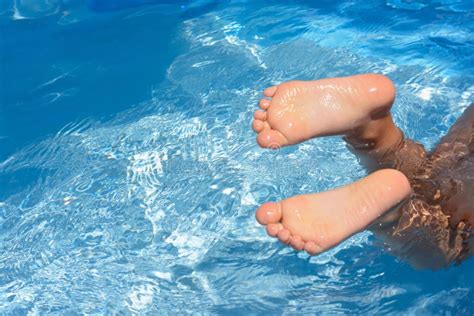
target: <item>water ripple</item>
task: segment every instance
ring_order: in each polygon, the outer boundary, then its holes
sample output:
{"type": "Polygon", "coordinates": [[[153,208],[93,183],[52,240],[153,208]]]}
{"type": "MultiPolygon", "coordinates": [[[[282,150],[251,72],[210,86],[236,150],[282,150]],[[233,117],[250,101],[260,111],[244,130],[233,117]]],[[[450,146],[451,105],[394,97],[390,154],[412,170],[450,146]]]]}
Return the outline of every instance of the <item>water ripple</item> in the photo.
{"type": "MultiPolygon", "coordinates": [[[[256,1],[255,7],[233,3],[212,12],[183,20],[179,37],[187,47],[169,66],[165,80],[153,88],[151,98],[105,122],[87,120],[69,124],[56,134],[17,152],[0,164],[0,180],[5,186],[0,195],[0,310],[8,314],[43,313],[80,314],[129,312],[133,313],[184,314],[195,312],[224,314],[349,314],[424,313],[427,306],[430,312],[472,313],[472,259],[459,267],[437,272],[415,271],[375,247],[369,232],[355,235],[341,245],[317,257],[298,254],[270,239],[254,220],[254,211],[261,203],[297,194],[326,190],[352,181],[366,174],[338,137],[314,140],[275,152],[261,150],[256,145],[250,122],[262,89],[268,85],[295,78],[309,79],[363,72],[377,72],[389,75],[397,84],[398,96],[394,109],[395,119],[408,135],[432,147],[473,98],[474,79],[467,71],[472,68],[472,57],[464,53],[471,48],[469,25],[460,26],[453,20],[441,22],[436,18],[424,23],[411,10],[433,13],[430,5],[416,7],[417,2],[402,10],[400,0],[377,3],[381,17],[371,24],[356,22],[371,5],[335,4],[337,10],[297,3],[271,5],[256,1]]],[[[151,10],[138,12],[133,18],[154,14],[151,10]]]]}

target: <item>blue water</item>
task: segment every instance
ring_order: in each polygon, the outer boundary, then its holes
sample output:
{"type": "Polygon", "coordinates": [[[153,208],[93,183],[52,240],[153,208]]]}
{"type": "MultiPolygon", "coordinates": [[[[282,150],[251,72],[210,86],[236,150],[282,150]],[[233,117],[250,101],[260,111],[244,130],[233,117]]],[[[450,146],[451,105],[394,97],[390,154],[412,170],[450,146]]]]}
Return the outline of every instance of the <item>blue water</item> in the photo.
{"type": "Polygon", "coordinates": [[[474,315],[474,260],[440,271],[417,271],[378,248],[372,235],[364,231],[323,255],[312,257],[292,251],[268,237],[252,216],[260,203],[297,194],[326,190],[358,179],[366,174],[338,137],[313,140],[275,153],[259,149],[249,124],[263,87],[291,79],[310,79],[366,72],[384,73],[393,79],[399,89],[393,115],[407,134],[431,148],[474,98],[474,6],[472,1],[218,1],[5,0],[0,7],[0,314],[109,314],[113,313],[190,314],[349,314],[474,315]]]}

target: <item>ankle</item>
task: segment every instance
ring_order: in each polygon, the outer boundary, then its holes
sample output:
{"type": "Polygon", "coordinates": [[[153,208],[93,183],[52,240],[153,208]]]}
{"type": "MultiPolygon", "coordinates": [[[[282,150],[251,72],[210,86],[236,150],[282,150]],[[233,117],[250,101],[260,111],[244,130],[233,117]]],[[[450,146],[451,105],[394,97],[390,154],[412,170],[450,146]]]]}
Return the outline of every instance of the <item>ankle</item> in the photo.
{"type": "Polygon", "coordinates": [[[369,122],[347,133],[344,140],[356,150],[386,150],[398,146],[403,139],[403,133],[394,123],[390,113],[383,117],[369,122]]]}

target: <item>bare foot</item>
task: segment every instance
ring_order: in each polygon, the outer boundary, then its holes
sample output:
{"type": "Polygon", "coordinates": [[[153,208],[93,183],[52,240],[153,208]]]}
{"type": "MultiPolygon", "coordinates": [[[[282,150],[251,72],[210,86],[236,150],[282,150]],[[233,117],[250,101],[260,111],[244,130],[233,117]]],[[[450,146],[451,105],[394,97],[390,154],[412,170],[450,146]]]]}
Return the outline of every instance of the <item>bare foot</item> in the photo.
{"type": "Polygon", "coordinates": [[[291,81],[275,86],[266,89],[263,94],[271,100],[263,99],[259,102],[262,110],[257,110],[254,114],[253,129],[258,134],[257,141],[260,146],[266,148],[277,148],[298,143],[311,138],[330,135],[343,134],[371,121],[383,117],[388,114],[395,97],[395,88],[391,80],[382,75],[372,74],[364,74],[355,76],[308,81],[291,81]]]}
{"type": "Polygon", "coordinates": [[[320,193],[295,196],[277,203],[265,203],[256,212],[257,221],[262,225],[266,225],[267,233],[271,236],[276,237],[284,243],[289,244],[296,250],[305,250],[310,254],[317,254],[337,245],[352,235],[362,230],[405,198],[410,195],[411,189],[408,180],[401,172],[391,169],[384,169],[376,172],[363,179],[340,188],[320,193]]]}

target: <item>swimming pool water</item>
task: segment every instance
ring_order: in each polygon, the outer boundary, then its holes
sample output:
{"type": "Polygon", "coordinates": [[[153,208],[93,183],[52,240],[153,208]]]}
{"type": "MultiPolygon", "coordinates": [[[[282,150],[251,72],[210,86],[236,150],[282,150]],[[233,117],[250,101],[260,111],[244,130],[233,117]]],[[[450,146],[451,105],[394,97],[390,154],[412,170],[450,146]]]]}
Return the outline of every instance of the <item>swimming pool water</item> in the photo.
{"type": "Polygon", "coordinates": [[[0,4],[0,312],[6,314],[105,314],[125,312],[160,314],[354,314],[465,315],[474,314],[474,260],[440,271],[417,271],[383,251],[367,231],[316,258],[296,253],[272,240],[254,220],[254,211],[261,203],[298,194],[325,190],[356,180],[366,174],[338,137],[313,140],[275,153],[258,148],[249,124],[263,87],[291,79],[310,79],[366,72],[384,73],[394,80],[399,91],[393,111],[397,122],[409,136],[431,148],[474,98],[474,21],[474,8],[471,1],[218,1],[121,1],[115,6],[106,1],[40,1],[10,0],[0,4]]]}

